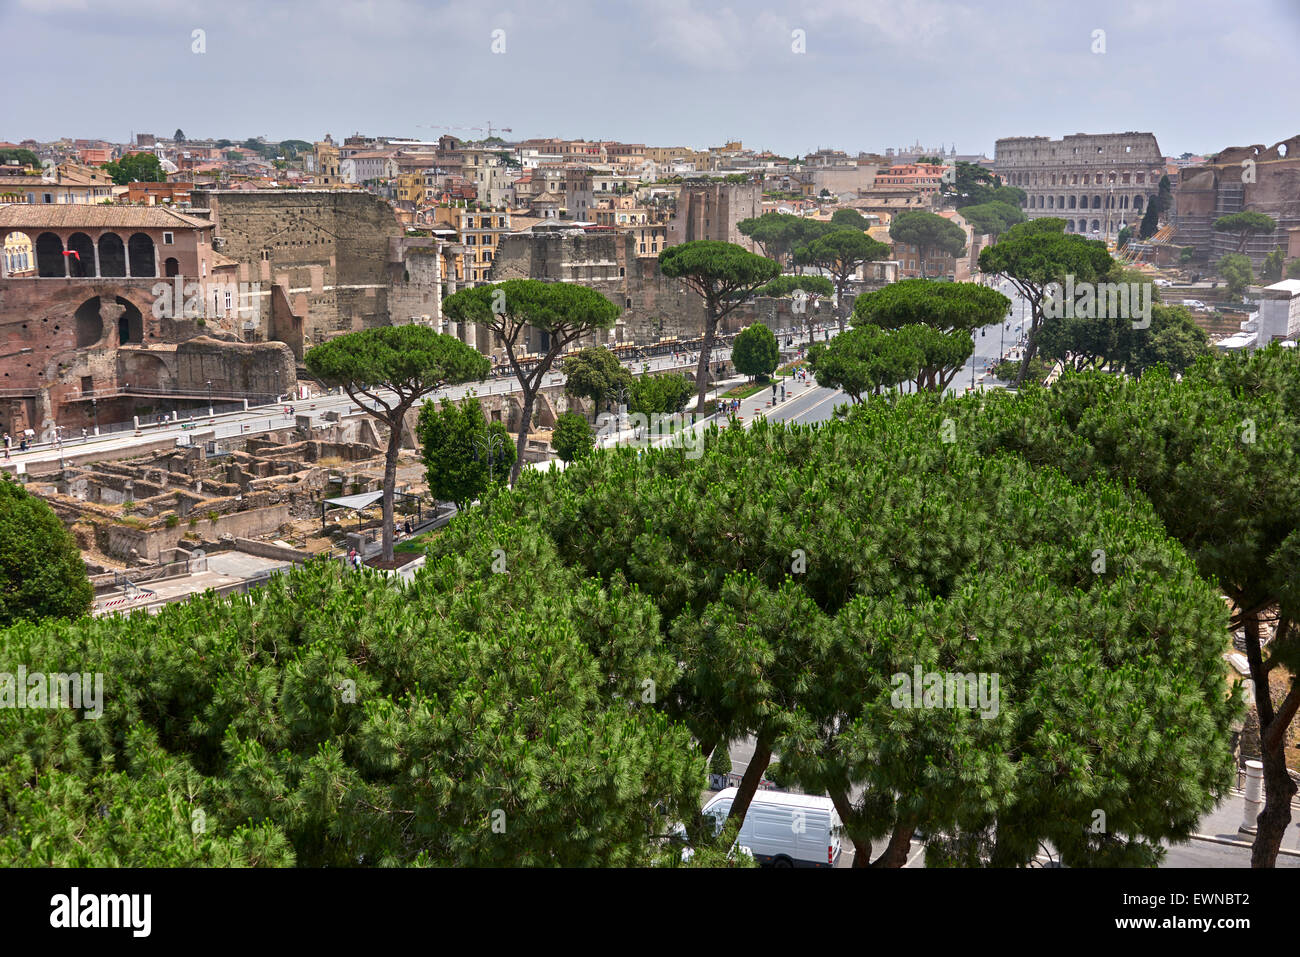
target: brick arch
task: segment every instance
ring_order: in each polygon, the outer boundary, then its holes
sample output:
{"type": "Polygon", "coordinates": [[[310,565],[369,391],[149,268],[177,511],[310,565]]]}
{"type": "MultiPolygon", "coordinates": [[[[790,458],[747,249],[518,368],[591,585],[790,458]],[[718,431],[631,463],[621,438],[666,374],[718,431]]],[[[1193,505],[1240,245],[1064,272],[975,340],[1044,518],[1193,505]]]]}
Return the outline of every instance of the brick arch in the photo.
{"type": "Polygon", "coordinates": [[[156,251],[153,239],[145,233],[138,232],[131,235],[127,243],[127,247],[129,266],[129,272],[132,277],[152,277],[157,276],[156,251]]]}
{"type": "Polygon", "coordinates": [[[126,277],[127,273],[125,244],[120,236],[114,232],[104,232],[98,238],[100,277],[126,277]]]}
{"type": "Polygon", "coordinates": [[[68,252],[77,254],[66,257],[68,261],[67,266],[69,275],[75,277],[93,277],[95,273],[95,251],[94,244],[90,237],[84,232],[75,232],[68,237],[67,244],[68,252]]]}
{"type": "Polygon", "coordinates": [[[76,347],[80,349],[94,347],[104,338],[104,323],[100,312],[102,304],[98,296],[84,301],[76,310],[74,314],[75,336],[76,347]]]}
{"type": "Polygon", "coordinates": [[[43,278],[65,277],[66,273],[63,243],[60,237],[52,232],[44,232],[38,235],[35,244],[35,251],[37,263],[38,276],[43,278]]]}

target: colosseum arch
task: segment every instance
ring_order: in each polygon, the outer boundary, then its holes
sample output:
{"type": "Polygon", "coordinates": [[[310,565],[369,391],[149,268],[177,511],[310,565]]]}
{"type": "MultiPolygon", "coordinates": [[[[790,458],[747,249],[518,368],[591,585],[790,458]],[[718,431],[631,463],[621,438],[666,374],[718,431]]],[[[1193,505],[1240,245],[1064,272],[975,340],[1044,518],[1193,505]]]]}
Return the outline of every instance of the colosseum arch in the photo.
{"type": "Polygon", "coordinates": [[[51,232],[40,233],[37,238],[35,247],[37,263],[38,276],[42,278],[61,278],[66,276],[66,270],[63,253],[63,244],[59,236],[51,232]]]}
{"type": "Polygon", "coordinates": [[[104,233],[99,238],[98,244],[99,248],[100,277],[125,277],[127,273],[125,247],[121,238],[116,233],[104,233]]]}

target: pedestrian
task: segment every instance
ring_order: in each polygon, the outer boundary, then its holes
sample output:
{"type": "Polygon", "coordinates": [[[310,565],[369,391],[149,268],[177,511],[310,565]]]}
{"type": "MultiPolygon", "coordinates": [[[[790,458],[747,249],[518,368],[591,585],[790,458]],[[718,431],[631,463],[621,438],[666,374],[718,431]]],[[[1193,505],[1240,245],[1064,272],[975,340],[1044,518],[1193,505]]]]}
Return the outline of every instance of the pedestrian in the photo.
{"type": "Polygon", "coordinates": [[[6,431],[3,436],[4,456],[6,460],[10,458],[10,451],[12,443],[12,438],[6,431]]]}
{"type": "Polygon", "coordinates": [[[81,436],[84,442],[86,439],[88,434],[86,428],[82,426],[81,431],[81,436]]]}
{"type": "Polygon", "coordinates": [[[25,437],[20,440],[20,452],[26,452],[28,447],[28,443],[25,437]]]}

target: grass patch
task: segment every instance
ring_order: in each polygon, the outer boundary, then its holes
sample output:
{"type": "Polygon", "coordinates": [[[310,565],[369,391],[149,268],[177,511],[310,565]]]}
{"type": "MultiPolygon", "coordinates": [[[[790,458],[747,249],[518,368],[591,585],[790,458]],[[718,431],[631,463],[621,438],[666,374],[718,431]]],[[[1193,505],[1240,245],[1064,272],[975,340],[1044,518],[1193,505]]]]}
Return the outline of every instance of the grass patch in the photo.
{"type": "Polygon", "coordinates": [[[755,384],[735,387],[724,394],[723,398],[735,398],[744,399],[766,389],[770,389],[770,384],[757,383],[755,384]]]}

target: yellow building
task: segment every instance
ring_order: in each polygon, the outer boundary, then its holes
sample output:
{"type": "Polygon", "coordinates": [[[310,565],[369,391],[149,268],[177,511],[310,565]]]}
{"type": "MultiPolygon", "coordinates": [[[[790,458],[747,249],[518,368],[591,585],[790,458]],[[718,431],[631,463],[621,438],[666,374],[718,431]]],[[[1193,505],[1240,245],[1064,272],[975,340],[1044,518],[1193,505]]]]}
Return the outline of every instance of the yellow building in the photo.
{"type": "Polygon", "coordinates": [[[510,232],[509,211],[504,209],[477,208],[470,206],[438,206],[435,211],[435,222],[456,230],[458,244],[465,247],[465,263],[462,277],[464,281],[476,284],[486,280],[495,257],[500,237],[510,232]]]}
{"type": "Polygon", "coordinates": [[[36,271],[36,260],[31,238],[24,232],[12,232],[4,237],[3,257],[5,278],[12,278],[35,275],[36,271]]]}
{"type": "Polygon", "coordinates": [[[342,185],[340,170],[340,154],[338,146],[333,143],[331,136],[327,134],[325,140],[314,144],[314,163],[313,170],[316,185],[331,186],[342,185]]]}

